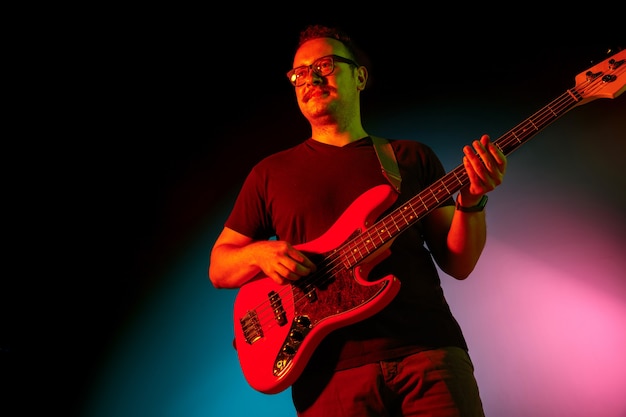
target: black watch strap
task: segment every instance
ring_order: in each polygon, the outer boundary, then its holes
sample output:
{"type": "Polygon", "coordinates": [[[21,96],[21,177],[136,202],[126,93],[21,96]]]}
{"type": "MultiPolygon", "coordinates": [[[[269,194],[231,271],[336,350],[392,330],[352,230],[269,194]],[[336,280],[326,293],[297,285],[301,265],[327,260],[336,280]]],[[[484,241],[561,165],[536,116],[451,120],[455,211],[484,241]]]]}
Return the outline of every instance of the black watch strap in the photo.
{"type": "Polygon", "coordinates": [[[464,212],[478,212],[483,211],[486,205],[488,200],[488,196],[485,194],[478,203],[477,205],[470,207],[466,207],[462,206],[458,203],[458,199],[457,198],[456,205],[456,210],[458,210],[464,212]]]}

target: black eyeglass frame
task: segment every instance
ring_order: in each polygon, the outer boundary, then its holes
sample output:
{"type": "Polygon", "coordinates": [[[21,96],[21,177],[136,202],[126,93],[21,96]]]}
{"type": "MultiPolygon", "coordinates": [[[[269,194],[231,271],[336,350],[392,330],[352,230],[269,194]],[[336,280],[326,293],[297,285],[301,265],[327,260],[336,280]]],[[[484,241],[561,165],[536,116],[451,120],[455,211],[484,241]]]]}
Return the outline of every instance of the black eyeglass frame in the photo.
{"type": "Polygon", "coordinates": [[[302,69],[307,69],[307,75],[312,71],[319,76],[322,77],[330,75],[334,72],[335,66],[335,62],[340,62],[349,64],[355,66],[357,69],[359,66],[356,62],[350,59],[339,56],[334,54],[321,57],[317,59],[310,65],[305,65],[294,68],[287,72],[287,78],[294,87],[303,86],[305,77],[297,77],[293,80],[291,78],[295,76],[295,72],[302,69]],[[322,74],[318,69],[320,60],[331,58],[332,69],[328,73],[322,74]],[[297,83],[301,80],[300,84],[297,83]]]}

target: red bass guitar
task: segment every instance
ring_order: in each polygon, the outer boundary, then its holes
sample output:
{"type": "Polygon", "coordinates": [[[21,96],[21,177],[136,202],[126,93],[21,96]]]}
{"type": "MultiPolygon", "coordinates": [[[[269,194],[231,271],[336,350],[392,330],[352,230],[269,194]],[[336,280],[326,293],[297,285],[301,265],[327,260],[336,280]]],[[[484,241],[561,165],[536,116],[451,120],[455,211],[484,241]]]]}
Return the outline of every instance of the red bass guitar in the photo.
{"type": "MultiPolygon", "coordinates": [[[[279,285],[266,276],[257,276],[240,288],[234,303],[234,324],[235,344],[243,374],[252,388],[263,393],[272,394],[281,392],[295,382],[318,345],[331,331],[367,318],[377,313],[389,303],[399,291],[400,281],[391,275],[372,282],[367,281],[368,272],[388,253],[390,245],[397,236],[425,216],[469,182],[464,167],[460,165],[401,206],[379,219],[396,199],[396,193],[390,186],[384,185],[374,187],[356,199],[327,232],[316,240],[297,246],[299,250],[319,258],[317,272],[288,285],[279,285]]],[[[626,82],[626,50],[618,52],[575,77],[575,86],[568,90],[494,142],[507,156],[544,128],[573,108],[599,98],[615,98],[624,91],[626,82]]]]}

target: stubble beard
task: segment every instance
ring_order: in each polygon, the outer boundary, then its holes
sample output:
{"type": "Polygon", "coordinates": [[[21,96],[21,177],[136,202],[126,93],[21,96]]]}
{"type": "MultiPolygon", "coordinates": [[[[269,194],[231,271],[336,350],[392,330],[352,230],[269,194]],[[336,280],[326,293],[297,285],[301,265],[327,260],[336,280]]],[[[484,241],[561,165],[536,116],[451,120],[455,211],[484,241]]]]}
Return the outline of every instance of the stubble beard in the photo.
{"type": "Polygon", "coordinates": [[[338,104],[336,100],[327,101],[326,99],[320,100],[313,98],[307,102],[303,111],[305,114],[307,119],[312,123],[318,123],[322,122],[325,123],[336,121],[338,104]]]}

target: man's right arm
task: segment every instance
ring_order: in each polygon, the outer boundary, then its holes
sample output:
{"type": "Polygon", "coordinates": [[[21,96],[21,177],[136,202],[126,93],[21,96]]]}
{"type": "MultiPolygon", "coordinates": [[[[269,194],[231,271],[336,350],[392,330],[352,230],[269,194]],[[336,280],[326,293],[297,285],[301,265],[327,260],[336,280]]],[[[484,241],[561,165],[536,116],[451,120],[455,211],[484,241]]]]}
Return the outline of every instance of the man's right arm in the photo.
{"type": "Polygon", "coordinates": [[[279,284],[285,284],[290,281],[296,280],[303,276],[307,275],[315,269],[315,265],[302,253],[287,242],[274,240],[256,241],[229,228],[224,228],[218,237],[211,253],[208,274],[210,280],[215,288],[239,288],[251,279],[261,273],[270,278],[279,284]]]}

